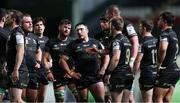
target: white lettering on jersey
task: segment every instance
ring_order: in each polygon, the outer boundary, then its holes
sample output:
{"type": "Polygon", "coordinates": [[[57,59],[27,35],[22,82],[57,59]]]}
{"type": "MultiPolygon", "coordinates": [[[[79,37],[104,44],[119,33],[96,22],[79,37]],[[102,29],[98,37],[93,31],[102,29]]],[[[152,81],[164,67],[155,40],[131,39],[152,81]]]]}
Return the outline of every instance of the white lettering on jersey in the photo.
{"type": "Polygon", "coordinates": [[[24,43],[24,39],[23,35],[19,34],[16,35],[16,40],[17,44],[23,44],[24,43]]]}
{"type": "Polygon", "coordinates": [[[130,36],[134,34],[136,34],[136,32],[134,28],[130,23],[129,25],[126,26],[128,27],[126,27],[128,35],[130,36]]]}

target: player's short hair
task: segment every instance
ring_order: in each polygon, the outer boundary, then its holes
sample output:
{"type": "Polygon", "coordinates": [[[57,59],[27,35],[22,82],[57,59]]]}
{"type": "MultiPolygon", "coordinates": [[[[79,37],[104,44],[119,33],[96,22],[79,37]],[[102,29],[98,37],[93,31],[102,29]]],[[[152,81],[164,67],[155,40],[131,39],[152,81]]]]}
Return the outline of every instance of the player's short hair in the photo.
{"type": "Polygon", "coordinates": [[[172,26],[173,25],[175,21],[175,17],[172,13],[168,11],[163,11],[165,12],[160,13],[159,17],[160,17],[170,26],[172,26]]]}
{"type": "Polygon", "coordinates": [[[1,8],[0,9],[0,20],[7,15],[7,11],[5,9],[1,8]]]}
{"type": "Polygon", "coordinates": [[[112,26],[115,26],[113,27],[117,30],[123,30],[124,25],[124,21],[123,18],[119,17],[115,17],[117,18],[112,18],[110,22],[112,26]]]}
{"type": "Polygon", "coordinates": [[[45,19],[42,17],[37,17],[33,19],[33,23],[34,25],[40,21],[42,21],[43,25],[45,25],[45,19]]]}
{"type": "Polygon", "coordinates": [[[59,23],[59,25],[67,24],[71,24],[71,21],[68,19],[62,19],[59,23]]]}
{"type": "Polygon", "coordinates": [[[75,27],[76,28],[78,27],[76,26],[83,25],[87,28],[88,28],[87,24],[83,22],[80,22],[76,24],[75,27]]]}
{"type": "Polygon", "coordinates": [[[145,27],[148,32],[152,30],[153,28],[153,21],[151,20],[144,20],[146,19],[142,20],[141,19],[140,24],[142,24],[142,27],[145,27]]]}
{"type": "Polygon", "coordinates": [[[11,12],[12,14],[11,15],[11,19],[15,19],[15,21],[17,25],[21,25],[20,24],[22,20],[23,14],[21,11],[13,9],[11,9],[10,8],[9,13],[11,12]]]}
{"type": "Polygon", "coordinates": [[[108,22],[110,20],[106,17],[108,16],[103,15],[100,17],[100,21],[103,21],[108,22]]]}

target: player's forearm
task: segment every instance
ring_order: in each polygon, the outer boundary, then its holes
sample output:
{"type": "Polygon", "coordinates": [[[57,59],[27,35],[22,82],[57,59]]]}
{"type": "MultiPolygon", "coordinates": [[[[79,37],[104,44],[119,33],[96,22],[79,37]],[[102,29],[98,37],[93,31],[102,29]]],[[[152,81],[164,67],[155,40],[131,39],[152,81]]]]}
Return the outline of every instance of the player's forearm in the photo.
{"type": "Polygon", "coordinates": [[[24,49],[24,45],[22,44],[18,44],[16,47],[17,52],[16,55],[16,59],[15,63],[14,70],[18,71],[23,60],[24,56],[24,51],[25,53],[24,49]]]}
{"type": "Polygon", "coordinates": [[[109,69],[111,69],[111,71],[115,71],[113,70],[117,67],[119,60],[119,59],[115,57],[112,57],[111,62],[110,60],[110,64],[108,68],[109,69]]]}
{"type": "Polygon", "coordinates": [[[59,61],[60,68],[61,66],[63,70],[70,75],[71,75],[71,71],[67,62],[68,58],[66,56],[62,56],[59,61]]]}
{"type": "Polygon", "coordinates": [[[166,55],[166,50],[159,50],[158,55],[158,65],[161,65],[164,60],[164,59],[166,55]]]}
{"type": "Polygon", "coordinates": [[[50,62],[49,59],[49,53],[45,52],[43,52],[43,54],[42,58],[44,67],[46,70],[46,71],[50,71],[51,66],[50,68],[49,64],[50,62]]]}
{"type": "Polygon", "coordinates": [[[131,52],[131,58],[132,58],[136,59],[138,52],[139,45],[139,41],[137,36],[135,36],[131,38],[130,41],[132,45],[131,52]]]}
{"type": "Polygon", "coordinates": [[[42,52],[40,48],[38,50],[37,48],[36,60],[40,62],[41,62],[42,58],[42,52]]]}
{"type": "Polygon", "coordinates": [[[109,55],[106,55],[102,57],[102,62],[101,69],[102,73],[103,71],[104,73],[107,68],[109,64],[110,59],[109,55]]]}

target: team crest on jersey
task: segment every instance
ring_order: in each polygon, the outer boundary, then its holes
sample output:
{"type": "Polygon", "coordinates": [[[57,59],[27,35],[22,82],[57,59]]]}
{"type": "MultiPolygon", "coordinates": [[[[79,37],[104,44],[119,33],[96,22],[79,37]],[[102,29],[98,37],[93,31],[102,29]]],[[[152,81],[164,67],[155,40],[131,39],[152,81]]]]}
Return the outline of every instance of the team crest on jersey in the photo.
{"type": "Polygon", "coordinates": [[[82,51],[82,48],[79,46],[78,46],[75,51],[76,52],[82,51]]]}
{"type": "Polygon", "coordinates": [[[54,47],[51,49],[57,49],[55,50],[59,49],[58,45],[56,44],[52,46],[54,47]]]}
{"type": "Polygon", "coordinates": [[[115,41],[114,43],[113,41],[112,47],[113,45],[113,50],[118,49],[119,49],[120,45],[119,46],[119,42],[115,41]]]}

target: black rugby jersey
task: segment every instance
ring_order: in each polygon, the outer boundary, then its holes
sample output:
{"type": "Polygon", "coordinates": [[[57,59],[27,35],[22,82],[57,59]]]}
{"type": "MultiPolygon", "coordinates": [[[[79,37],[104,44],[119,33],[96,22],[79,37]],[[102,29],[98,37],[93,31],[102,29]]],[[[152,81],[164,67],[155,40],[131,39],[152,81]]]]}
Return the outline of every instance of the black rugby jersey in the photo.
{"type": "Polygon", "coordinates": [[[109,31],[102,31],[100,32],[97,34],[96,34],[94,38],[97,40],[98,40],[106,47],[104,48],[109,48],[110,42],[111,36],[110,38],[109,31]]]}
{"type": "Polygon", "coordinates": [[[122,34],[118,34],[115,38],[114,37],[111,43],[110,50],[110,56],[112,56],[114,50],[118,50],[117,49],[121,51],[121,53],[119,61],[117,66],[113,72],[113,73],[117,74],[116,73],[126,70],[128,68],[129,64],[131,49],[131,45],[127,37],[122,34]]]}
{"type": "Polygon", "coordinates": [[[85,49],[91,47],[97,47],[99,49],[104,49],[104,46],[98,41],[94,39],[90,38],[89,37],[89,41],[85,42],[80,41],[82,40],[77,39],[71,42],[67,47],[66,51],[67,55],[69,55],[74,60],[75,64],[75,71],[76,71],[82,74],[83,75],[89,76],[93,76],[97,75],[97,71],[100,69],[99,62],[98,54],[91,54],[86,52],[85,49]]]}
{"type": "Polygon", "coordinates": [[[63,55],[67,45],[70,43],[71,39],[69,37],[68,39],[64,41],[60,40],[57,38],[53,39],[48,40],[48,41],[45,46],[44,51],[50,53],[51,57],[52,57],[53,63],[52,71],[55,73],[63,73],[62,71],[64,70],[60,68],[59,65],[59,60],[62,55],[63,55]]]}
{"type": "Polygon", "coordinates": [[[4,29],[0,27],[0,66],[5,62],[6,56],[5,58],[6,54],[6,45],[8,38],[9,32],[4,29]]]}
{"type": "Polygon", "coordinates": [[[140,43],[139,52],[139,53],[143,53],[143,57],[141,61],[141,68],[145,68],[144,67],[156,65],[157,61],[157,39],[155,37],[151,36],[146,36],[142,38],[142,42],[140,43]]]}
{"type": "MultiPolygon", "coordinates": [[[[11,31],[9,39],[7,45],[7,60],[8,72],[10,72],[10,74],[13,70],[15,65],[16,55],[17,51],[16,50],[16,45],[20,43],[24,43],[25,46],[25,39],[23,30],[19,27],[14,28],[12,31],[11,31]]],[[[19,71],[28,71],[26,64],[25,58],[24,57],[23,60],[19,69],[19,71]]],[[[25,53],[24,56],[25,57],[25,53]]]]}
{"type": "Polygon", "coordinates": [[[160,36],[160,42],[163,41],[167,41],[168,43],[168,47],[167,49],[165,58],[162,64],[162,67],[166,67],[172,64],[173,63],[175,63],[177,56],[179,48],[177,34],[171,29],[167,29],[163,31],[162,32],[160,36]]]}
{"type": "Polygon", "coordinates": [[[43,52],[45,45],[49,39],[48,37],[44,36],[41,38],[36,35],[36,37],[38,41],[38,42],[40,45],[41,50],[42,50],[43,52]]]}
{"type": "Polygon", "coordinates": [[[25,58],[26,56],[26,61],[29,71],[30,72],[36,71],[35,70],[35,66],[37,62],[36,61],[37,48],[38,50],[40,47],[40,45],[35,35],[36,34],[31,33],[27,33],[29,34],[25,37],[26,45],[26,54],[25,58]]]}

